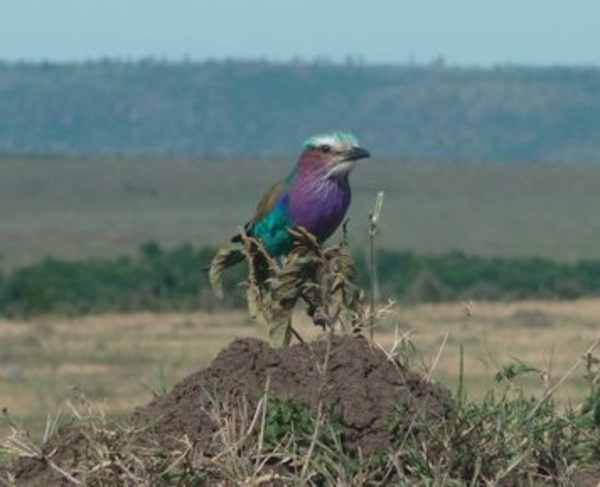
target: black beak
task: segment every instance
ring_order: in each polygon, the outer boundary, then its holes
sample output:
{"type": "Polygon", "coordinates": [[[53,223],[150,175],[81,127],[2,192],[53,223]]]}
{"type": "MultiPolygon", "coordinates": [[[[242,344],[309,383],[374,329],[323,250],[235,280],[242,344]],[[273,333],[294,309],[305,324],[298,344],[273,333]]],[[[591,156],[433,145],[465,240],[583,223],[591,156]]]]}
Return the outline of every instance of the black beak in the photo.
{"type": "Polygon", "coordinates": [[[368,158],[370,157],[370,153],[366,149],[359,147],[353,147],[344,155],[344,160],[348,161],[352,161],[361,159],[368,158]]]}

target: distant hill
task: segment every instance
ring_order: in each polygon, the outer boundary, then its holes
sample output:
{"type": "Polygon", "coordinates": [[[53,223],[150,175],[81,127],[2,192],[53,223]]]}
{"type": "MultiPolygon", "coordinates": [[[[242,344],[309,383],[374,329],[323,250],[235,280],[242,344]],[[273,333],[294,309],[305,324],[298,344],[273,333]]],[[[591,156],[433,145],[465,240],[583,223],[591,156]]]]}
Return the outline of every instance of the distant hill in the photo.
{"type": "Polygon", "coordinates": [[[502,67],[491,69],[459,68],[439,66],[372,66],[355,64],[239,62],[169,63],[154,61],[124,62],[106,61],[77,64],[0,64],[0,153],[181,154],[263,157],[295,153],[302,140],[316,132],[339,129],[355,132],[377,157],[443,161],[557,161],[561,162],[600,161],[600,69],[502,67]]]}

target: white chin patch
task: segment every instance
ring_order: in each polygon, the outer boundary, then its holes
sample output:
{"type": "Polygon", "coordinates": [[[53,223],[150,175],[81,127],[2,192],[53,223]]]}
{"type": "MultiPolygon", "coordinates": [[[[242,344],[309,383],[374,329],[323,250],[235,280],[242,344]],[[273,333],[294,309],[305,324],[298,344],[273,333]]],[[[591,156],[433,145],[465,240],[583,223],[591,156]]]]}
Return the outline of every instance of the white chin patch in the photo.
{"type": "Polygon", "coordinates": [[[325,176],[326,179],[333,179],[340,178],[347,175],[352,169],[354,167],[355,161],[344,161],[337,164],[328,171],[325,176]]]}

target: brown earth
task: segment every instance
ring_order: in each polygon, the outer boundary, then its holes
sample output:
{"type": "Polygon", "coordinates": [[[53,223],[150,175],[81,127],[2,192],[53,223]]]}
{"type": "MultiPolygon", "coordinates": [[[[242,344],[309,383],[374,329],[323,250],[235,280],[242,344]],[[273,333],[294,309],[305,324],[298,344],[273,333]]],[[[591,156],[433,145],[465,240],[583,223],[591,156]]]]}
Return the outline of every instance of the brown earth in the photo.
{"type": "MultiPolygon", "coordinates": [[[[137,410],[132,416],[131,423],[143,427],[144,435],[150,435],[153,442],[169,449],[186,434],[208,459],[222,449],[222,438],[216,433],[224,426],[218,422],[228,415],[248,425],[266,391],[270,397],[306,406],[314,417],[320,414],[325,423],[335,423],[340,430],[342,450],[350,456],[358,455],[368,456],[388,448],[409,432],[435,447],[437,440],[431,437],[431,423],[414,420],[418,415],[421,420],[429,419],[442,425],[456,414],[450,393],[442,387],[424,382],[420,376],[405,369],[379,349],[372,347],[364,338],[334,337],[330,340],[278,349],[271,348],[266,342],[254,338],[238,339],[220,353],[209,367],[194,373],[179,383],[168,393],[158,397],[148,405],[137,410]]],[[[16,471],[19,486],[70,485],[63,476],[39,459],[22,460],[16,471]]],[[[85,441],[79,433],[67,429],[53,453],[53,461],[74,475],[77,470],[77,458],[85,441]]]]}
{"type": "Polygon", "coordinates": [[[219,354],[211,366],[192,375],[177,385],[171,392],[136,412],[136,420],[154,424],[155,431],[162,437],[176,437],[185,433],[209,446],[215,434],[215,425],[209,421],[208,414],[214,397],[226,403],[221,406],[227,410],[235,409],[246,397],[251,403],[250,411],[267,389],[270,395],[280,398],[292,398],[308,406],[314,417],[321,402],[327,406],[323,409],[327,418],[335,415],[341,426],[344,451],[369,455],[387,448],[400,429],[407,429],[417,413],[425,411],[431,420],[444,421],[454,414],[453,404],[449,392],[441,387],[425,383],[417,374],[408,371],[389,359],[381,350],[371,348],[364,338],[335,337],[330,342],[321,341],[306,345],[297,345],[289,348],[275,349],[259,339],[237,340],[219,354]],[[407,418],[405,428],[398,428],[392,433],[390,426],[395,416],[407,418]]]}
{"type": "MultiPolygon", "coordinates": [[[[425,381],[361,337],[335,336],[328,340],[278,349],[271,348],[266,342],[254,338],[238,339],[220,353],[209,367],[194,373],[180,382],[170,391],[137,410],[125,423],[134,434],[123,440],[122,435],[96,428],[93,434],[100,438],[100,448],[90,438],[90,431],[67,426],[45,450],[46,460],[35,458],[21,459],[12,470],[18,486],[72,486],[65,473],[87,485],[231,485],[219,474],[201,482],[184,479],[178,483],[164,476],[166,462],[161,464],[161,458],[187,458],[182,440],[187,437],[189,448],[197,454],[191,462],[211,473],[211,465],[227,451],[242,457],[257,453],[246,449],[247,444],[256,445],[261,429],[261,403],[266,397],[279,403],[266,401],[267,409],[278,404],[301,414],[304,408],[323,425],[336,428],[340,459],[377,458],[377,453],[404,446],[427,452],[428,461],[447,454],[445,442],[456,424],[457,414],[455,403],[447,389],[425,381]],[[141,464],[150,465],[143,482],[131,474],[141,464]],[[106,449],[103,461],[88,462],[90,457],[97,458],[106,449]],[[239,441],[247,432],[252,441],[239,441]]],[[[598,471],[581,471],[576,485],[597,485],[598,471]]],[[[286,434],[290,428],[301,428],[301,424],[292,422],[285,415],[269,418],[279,422],[286,434]]],[[[472,466],[464,464],[455,473],[458,478],[469,478],[472,466]]],[[[376,485],[393,485],[399,483],[397,478],[384,475],[376,485]]],[[[516,477],[503,485],[552,485],[545,482],[528,484],[516,477]]],[[[272,469],[297,468],[280,463],[272,469]]],[[[316,479],[309,485],[324,485],[316,479]]],[[[274,482],[259,485],[284,485],[274,482]]],[[[470,445],[464,444],[468,456],[470,445]]],[[[275,437],[275,444],[283,439],[275,437]]]]}

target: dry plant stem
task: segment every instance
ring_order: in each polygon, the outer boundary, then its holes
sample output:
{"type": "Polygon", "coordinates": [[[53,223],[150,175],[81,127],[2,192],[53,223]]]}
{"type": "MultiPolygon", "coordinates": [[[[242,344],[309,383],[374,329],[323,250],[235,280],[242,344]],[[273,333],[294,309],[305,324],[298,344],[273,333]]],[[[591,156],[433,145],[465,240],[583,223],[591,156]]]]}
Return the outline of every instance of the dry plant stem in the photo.
{"type": "Polygon", "coordinates": [[[285,479],[282,476],[275,473],[268,473],[270,474],[265,474],[257,478],[252,480],[248,480],[244,485],[248,485],[248,487],[252,487],[259,486],[265,484],[270,484],[275,481],[285,479]]]}
{"type": "MultiPolygon", "coordinates": [[[[16,424],[9,415],[8,410],[4,409],[3,414],[11,426],[12,432],[11,436],[7,439],[5,444],[12,448],[18,456],[41,459],[48,464],[48,466],[75,485],[81,485],[81,482],[72,476],[67,472],[58,466],[51,458],[55,451],[53,449],[49,454],[45,454],[31,439],[28,433],[18,426],[16,424]]],[[[49,418],[45,428],[44,443],[48,441],[50,435],[55,431],[56,424],[59,414],[53,422],[49,418]]]]}
{"type": "Polygon", "coordinates": [[[375,313],[376,289],[378,283],[375,239],[377,232],[379,219],[383,203],[384,194],[381,190],[377,194],[373,210],[369,216],[369,259],[371,279],[370,288],[370,302],[369,325],[369,332],[370,342],[373,343],[374,337],[375,313]]]}
{"type": "Polygon", "coordinates": [[[56,450],[52,450],[49,454],[45,454],[29,437],[27,433],[21,430],[13,430],[13,433],[11,437],[6,440],[6,444],[11,447],[19,457],[36,458],[43,460],[49,467],[74,485],[82,485],[82,483],[59,466],[51,459],[56,450]]]}
{"type": "Polygon", "coordinates": [[[301,478],[305,478],[307,473],[308,468],[316,446],[320,432],[320,428],[322,420],[323,399],[322,401],[323,390],[326,386],[326,376],[328,369],[329,361],[331,353],[331,340],[328,340],[324,361],[322,367],[317,367],[322,376],[322,381],[319,390],[319,400],[315,422],[315,426],[310,445],[306,456],[304,460],[304,464],[301,473],[301,478]]]}
{"type": "Polygon", "coordinates": [[[261,422],[258,443],[258,450],[256,458],[255,467],[255,471],[258,472],[259,470],[259,461],[260,455],[263,450],[264,444],[264,439],[266,424],[266,418],[267,402],[270,384],[270,376],[267,376],[267,380],[265,385],[265,389],[263,397],[261,400],[263,402],[261,414],[261,422]]]}
{"type": "MultiPolygon", "coordinates": [[[[246,429],[246,431],[243,437],[238,441],[236,446],[236,450],[240,448],[246,441],[251,435],[255,427],[259,420],[263,421],[263,418],[265,414],[267,399],[268,390],[269,384],[268,380],[265,386],[265,392],[259,401],[254,412],[250,425],[246,429]]],[[[263,431],[261,425],[261,434],[263,431]]],[[[258,444],[262,444],[262,440],[258,444]]],[[[247,416],[244,413],[243,416],[247,416]]]]}
{"type": "Polygon", "coordinates": [[[385,353],[389,360],[393,362],[396,355],[398,349],[406,337],[410,338],[411,333],[410,331],[401,335],[400,336],[398,325],[396,325],[394,332],[394,336],[392,345],[390,350],[385,349],[382,345],[378,344],[378,347],[385,353]]]}
{"type": "Polygon", "coordinates": [[[289,329],[291,333],[300,343],[305,345],[307,343],[306,342],[292,325],[291,322],[291,318],[290,320],[289,329]]]}
{"type": "Polygon", "coordinates": [[[376,272],[375,268],[376,264],[375,259],[375,245],[374,241],[375,237],[375,229],[369,230],[369,258],[371,274],[371,278],[369,298],[370,303],[369,312],[369,339],[372,344],[374,340],[375,312],[375,286],[376,272]]]}
{"type": "Polygon", "coordinates": [[[578,359],[572,366],[552,387],[548,388],[537,405],[532,410],[526,420],[531,420],[540,408],[569,377],[586,362],[586,357],[594,351],[600,344],[600,338],[591,344],[581,358],[578,359]]]}
{"type": "Polygon", "coordinates": [[[429,382],[441,358],[443,351],[444,350],[449,337],[448,331],[445,335],[433,361],[427,372],[423,377],[425,381],[429,382]]]}
{"type": "Polygon", "coordinates": [[[505,470],[498,473],[495,477],[493,485],[495,485],[519,466],[523,461],[525,459],[529,456],[531,447],[528,447],[526,451],[525,451],[514,460],[511,463],[505,470]]]}
{"type": "MultiPolygon", "coordinates": [[[[248,236],[243,228],[239,226],[239,234],[243,244],[244,248],[244,252],[249,263],[252,263],[252,255],[249,250],[254,244],[258,250],[269,264],[269,268],[273,271],[279,270],[279,266],[276,261],[267,251],[260,239],[256,239],[248,236]]],[[[252,273],[252,265],[250,270],[252,273]]]]}
{"type": "Polygon", "coordinates": [[[48,443],[49,439],[53,436],[57,429],[61,414],[60,408],[58,412],[52,420],[52,415],[48,414],[47,420],[45,426],[42,442],[44,444],[48,443]]]}
{"type": "Polygon", "coordinates": [[[45,456],[43,456],[44,459],[50,467],[58,473],[63,476],[70,482],[75,485],[83,485],[81,482],[64,470],[57,465],[51,460],[45,456]]]}
{"type": "Polygon", "coordinates": [[[180,441],[186,446],[181,453],[166,467],[163,473],[168,473],[166,472],[172,471],[182,463],[184,462],[193,449],[192,443],[189,439],[188,435],[186,433],[180,441]]]}

